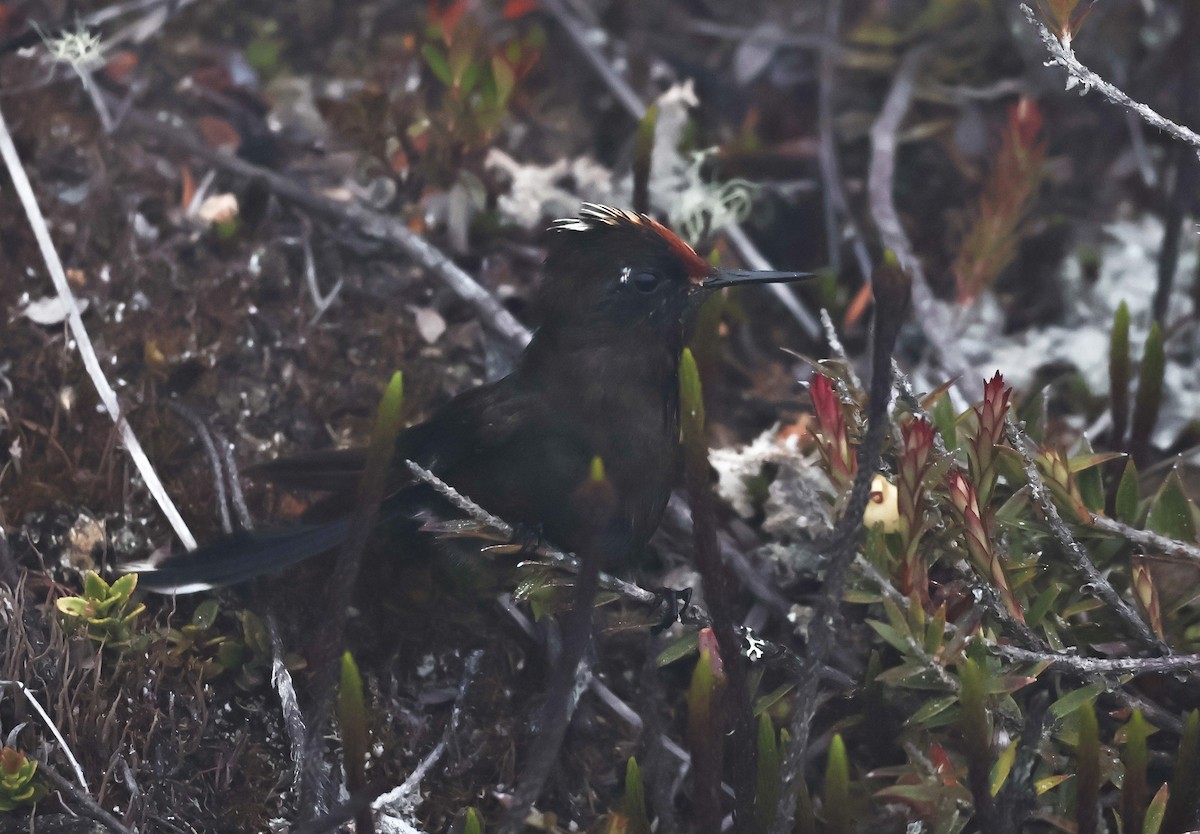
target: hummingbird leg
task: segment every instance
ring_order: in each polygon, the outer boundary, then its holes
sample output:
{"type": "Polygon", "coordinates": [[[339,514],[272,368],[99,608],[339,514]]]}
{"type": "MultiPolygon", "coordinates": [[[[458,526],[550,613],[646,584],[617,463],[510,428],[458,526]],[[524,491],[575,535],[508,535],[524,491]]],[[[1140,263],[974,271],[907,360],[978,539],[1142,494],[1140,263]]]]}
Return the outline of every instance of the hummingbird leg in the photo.
{"type": "Polygon", "coordinates": [[[681,589],[661,588],[657,592],[666,607],[662,620],[651,629],[651,635],[657,635],[662,633],[677,621],[681,622],[691,602],[692,594],[692,589],[689,587],[681,589]]]}

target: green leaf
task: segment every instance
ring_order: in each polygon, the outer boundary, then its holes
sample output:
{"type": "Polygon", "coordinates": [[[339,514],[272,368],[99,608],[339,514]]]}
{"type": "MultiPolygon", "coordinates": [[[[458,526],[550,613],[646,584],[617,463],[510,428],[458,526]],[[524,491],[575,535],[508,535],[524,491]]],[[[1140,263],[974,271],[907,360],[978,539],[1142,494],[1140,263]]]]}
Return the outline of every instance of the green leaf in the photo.
{"type": "Polygon", "coordinates": [[[943,397],[938,400],[933,409],[931,416],[936,429],[942,437],[948,450],[952,452],[958,448],[957,425],[958,416],[954,411],[953,406],[948,397],[943,397]]]}
{"type": "Polygon", "coordinates": [[[1136,465],[1133,459],[1129,458],[1118,485],[1114,505],[1116,519],[1128,525],[1136,525],[1138,521],[1138,509],[1140,498],[1140,487],[1136,465]]]}
{"type": "Polygon", "coordinates": [[[885,623],[875,620],[867,620],[867,624],[882,638],[891,646],[906,655],[912,652],[911,636],[907,639],[901,632],[894,627],[885,623]]]}
{"type": "Polygon", "coordinates": [[[1102,683],[1093,683],[1072,691],[1050,706],[1049,711],[1057,721],[1061,721],[1069,715],[1084,706],[1094,701],[1105,688],[1102,683]]]}
{"type": "Polygon", "coordinates": [[[459,82],[459,88],[464,95],[468,94],[473,91],[481,76],[481,65],[477,63],[473,62],[465,67],[459,82]]]}
{"type": "Polygon", "coordinates": [[[129,573],[122,576],[112,583],[109,589],[109,596],[117,599],[122,603],[128,600],[136,588],[139,576],[135,573],[129,573]]]}
{"type": "Polygon", "coordinates": [[[1052,789],[1072,778],[1074,774],[1058,774],[1042,778],[1035,781],[1035,791],[1036,795],[1040,796],[1052,789]]]}
{"type": "Polygon", "coordinates": [[[960,718],[960,725],[965,744],[965,751],[970,765],[980,768],[984,772],[989,772],[991,767],[989,760],[992,734],[984,698],[985,677],[983,668],[970,657],[964,657],[959,666],[959,676],[962,684],[959,695],[961,703],[960,718]]]}
{"type": "Polygon", "coordinates": [[[704,435],[705,411],[698,368],[691,350],[684,347],[679,368],[679,382],[682,436],[685,446],[697,442],[703,442],[704,435]]]}
{"type": "Polygon", "coordinates": [[[1026,621],[1028,626],[1035,627],[1040,624],[1050,610],[1061,593],[1063,589],[1058,583],[1054,583],[1042,591],[1026,613],[1026,621]]]}
{"type": "Polygon", "coordinates": [[[1159,834],[1170,797],[1170,790],[1168,784],[1164,783],[1154,797],[1146,811],[1143,827],[1143,834],[1159,834]]]}
{"type": "Polygon", "coordinates": [[[1162,392],[1165,369],[1165,356],[1162,333],[1156,322],[1151,327],[1146,343],[1140,368],[1138,389],[1134,406],[1130,440],[1134,448],[1147,447],[1150,441],[1150,436],[1157,421],[1162,399],[1162,392]]]}
{"type": "Polygon", "coordinates": [[[201,630],[208,630],[214,623],[219,611],[219,605],[216,600],[210,599],[200,604],[196,609],[191,620],[191,625],[195,628],[201,630]]]}
{"type": "Polygon", "coordinates": [[[367,726],[362,679],[352,655],[347,650],[342,657],[337,707],[342,740],[344,765],[349,789],[353,792],[365,785],[365,770],[368,745],[367,726]]]}
{"type": "Polygon", "coordinates": [[[94,571],[89,570],[84,577],[84,597],[100,602],[107,600],[109,596],[110,586],[94,571]]]}
{"type": "Polygon", "coordinates": [[[1119,446],[1123,441],[1128,419],[1129,401],[1130,371],[1129,337],[1130,315],[1126,304],[1123,300],[1115,313],[1110,342],[1109,368],[1110,384],[1110,400],[1113,424],[1112,445],[1119,446]]]}
{"type": "Polygon", "coordinates": [[[651,827],[647,814],[643,781],[635,757],[630,757],[627,762],[624,788],[625,792],[621,805],[621,809],[628,822],[628,826],[625,830],[625,834],[650,834],[651,827]]]}
{"type": "Polygon", "coordinates": [[[437,78],[448,87],[453,85],[453,75],[444,53],[439,47],[432,43],[427,43],[422,46],[421,53],[437,78]]]}
{"type": "Polygon", "coordinates": [[[59,612],[70,618],[81,618],[90,617],[94,612],[94,608],[89,601],[81,597],[73,596],[59,598],[56,602],[56,607],[59,612]]]}
{"type": "Polygon", "coordinates": [[[1093,512],[1104,510],[1104,493],[1100,467],[1104,464],[1123,456],[1122,453],[1110,452],[1094,453],[1085,437],[1082,442],[1083,452],[1069,459],[1068,464],[1071,472],[1075,474],[1075,479],[1084,505],[1093,512]]]}
{"type": "Polygon", "coordinates": [[[1172,469],[1151,501],[1145,524],[1146,529],[1189,543],[1196,541],[1196,534],[1190,501],[1185,492],[1177,469],[1172,469]]]}
{"type": "Polygon", "coordinates": [[[1183,734],[1174,761],[1174,776],[1171,782],[1170,798],[1167,803],[1162,822],[1163,834],[1171,834],[1191,830],[1190,822],[1195,818],[1197,806],[1200,801],[1200,710],[1193,710],[1186,719],[1183,734]]]}
{"type": "Polygon", "coordinates": [[[699,636],[697,632],[692,632],[681,637],[670,644],[661,651],[657,659],[657,664],[660,668],[695,654],[698,650],[699,636]]]}
{"type": "Polygon", "coordinates": [[[773,821],[778,804],[779,788],[781,784],[779,751],[776,740],[776,735],[772,719],[764,711],[759,718],[757,745],[757,776],[754,806],[754,816],[760,831],[767,831],[773,821]]]}
{"type": "Polygon", "coordinates": [[[850,806],[849,781],[849,767],[845,745],[840,734],[835,734],[829,749],[825,778],[824,813],[829,834],[853,834],[854,829],[850,806]]]}
{"type": "Polygon", "coordinates": [[[1130,826],[1145,813],[1146,799],[1149,791],[1147,779],[1148,753],[1147,740],[1150,734],[1150,727],[1146,722],[1140,710],[1135,710],[1125,729],[1126,740],[1122,754],[1122,762],[1124,766],[1124,775],[1121,786],[1120,803],[1121,817],[1126,826],[1130,826]]]}
{"type": "Polygon", "coordinates": [[[789,693],[794,690],[796,684],[793,680],[782,684],[777,687],[770,692],[755,699],[752,709],[752,714],[758,716],[768,712],[789,693]]]}
{"type": "Polygon", "coordinates": [[[494,55],[491,61],[492,76],[495,86],[496,102],[502,106],[507,103],[515,86],[516,78],[511,64],[499,55],[494,55]]]}
{"type": "Polygon", "coordinates": [[[466,812],[463,830],[463,834],[483,834],[484,828],[481,817],[475,808],[469,807],[466,812]]]}
{"type": "Polygon", "coordinates": [[[989,786],[990,794],[994,797],[998,795],[1010,773],[1014,764],[1019,745],[1020,738],[1015,738],[1003,750],[993,765],[989,775],[989,786]]]}
{"type": "Polygon", "coordinates": [[[1098,808],[1101,773],[1099,730],[1098,722],[1093,704],[1088,704],[1079,710],[1078,739],[1076,765],[1075,819],[1080,832],[1096,832],[1099,818],[1098,808]]]}
{"type": "Polygon", "coordinates": [[[926,701],[919,709],[904,722],[904,726],[924,726],[929,720],[953,706],[960,700],[956,694],[926,701]]]}
{"type": "Polygon", "coordinates": [[[1025,433],[1039,445],[1043,444],[1047,415],[1047,404],[1044,387],[1035,393],[1024,398],[1017,410],[1017,421],[1025,421],[1025,433]]]}

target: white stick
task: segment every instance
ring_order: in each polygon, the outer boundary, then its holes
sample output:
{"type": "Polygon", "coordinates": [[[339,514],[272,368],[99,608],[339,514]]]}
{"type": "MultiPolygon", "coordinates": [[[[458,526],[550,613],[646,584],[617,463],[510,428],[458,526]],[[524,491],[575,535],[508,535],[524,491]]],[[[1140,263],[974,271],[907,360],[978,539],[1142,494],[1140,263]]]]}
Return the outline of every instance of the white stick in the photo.
{"type": "Polygon", "coordinates": [[[68,314],[68,324],[86,369],[104,406],[114,421],[125,446],[147,487],[182,543],[190,550],[196,549],[196,541],[167,493],[137,438],[122,416],[116,394],[105,377],[72,295],[65,273],[30,183],[18,155],[2,112],[0,110],[0,156],[9,170],[13,183],[34,233],[57,293],[68,314]]]}
{"type": "Polygon", "coordinates": [[[59,744],[72,767],[78,781],[85,793],[91,793],[82,770],[74,754],[57,727],[32,693],[21,681],[11,680],[0,680],[0,685],[8,685],[15,686],[20,689],[22,693],[47,726],[52,734],[59,744]]]}

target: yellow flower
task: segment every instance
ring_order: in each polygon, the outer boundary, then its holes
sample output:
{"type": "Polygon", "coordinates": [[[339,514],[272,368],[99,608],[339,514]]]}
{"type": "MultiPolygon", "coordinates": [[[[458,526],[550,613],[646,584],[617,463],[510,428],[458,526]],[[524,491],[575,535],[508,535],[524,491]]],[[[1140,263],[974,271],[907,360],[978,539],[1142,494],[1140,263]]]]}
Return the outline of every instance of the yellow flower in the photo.
{"type": "Polygon", "coordinates": [[[869,528],[879,525],[883,525],[883,532],[888,533],[898,531],[900,524],[900,520],[898,508],[898,492],[895,486],[880,474],[876,474],[873,479],[868,503],[865,509],[863,518],[864,524],[869,528]]]}

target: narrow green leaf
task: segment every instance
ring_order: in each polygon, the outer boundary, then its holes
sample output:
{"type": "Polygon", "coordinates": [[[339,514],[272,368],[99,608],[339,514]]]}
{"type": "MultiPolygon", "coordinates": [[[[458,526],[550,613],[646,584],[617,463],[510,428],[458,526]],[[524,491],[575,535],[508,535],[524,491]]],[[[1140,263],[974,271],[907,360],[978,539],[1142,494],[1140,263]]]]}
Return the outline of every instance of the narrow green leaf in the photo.
{"type": "Polygon", "coordinates": [[[685,446],[697,442],[703,442],[703,432],[705,420],[705,412],[699,373],[692,351],[686,347],[682,353],[679,370],[679,381],[682,435],[685,446]]]}
{"type": "Polygon", "coordinates": [[[1160,834],[1166,808],[1170,798],[1170,789],[1167,783],[1164,783],[1156,794],[1146,811],[1144,822],[1143,834],[1160,834]]]}
{"type": "Polygon", "coordinates": [[[781,782],[779,750],[776,741],[776,733],[770,716],[764,712],[759,717],[757,744],[757,779],[754,810],[755,820],[760,831],[769,830],[777,809],[781,782]]]}
{"type": "Polygon", "coordinates": [[[483,834],[484,828],[482,820],[479,814],[475,808],[469,807],[466,812],[463,830],[463,834],[483,834]]]}
{"type": "Polygon", "coordinates": [[[990,792],[992,796],[996,797],[1010,774],[1015,761],[1020,739],[1016,738],[1011,741],[999,755],[990,772],[990,792]]]}
{"type": "Polygon", "coordinates": [[[982,769],[985,773],[990,771],[990,761],[991,731],[984,699],[984,671],[971,657],[964,657],[959,666],[959,676],[962,684],[959,696],[961,704],[960,717],[960,728],[964,738],[966,754],[970,765],[982,769]]]}
{"type": "Polygon", "coordinates": [[[1133,525],[1138,524],[1138,510],[1140,498],[1140,488],[1137,469],[1134,459],[1129,457],[1117,487],[1114,506],[1116,519],[1126,524],[1133,525]]]}
{"type": "Polygon", "coordinates": [[[627,834],[650,834],[651,829],[646,808],[644,785],[635,757],[630,757],[627,763],[625,782],[625,793],[621,808],[628,822],[627,834]]]}
{"type": "Polygon", "coordinates": [[[1131,447],[1135,450],[1148,448],[1151,434],[1157,421],[1162,399],[1163,382],[1165,370],[1165,355],[1162,332],[1156,322],[1151,327],[1146,343],[1140,368],[1137,394],[1135,400],[1130,434],[1131,447]]]}
{"type": "Polygon", "coordinates": [[[346,771],[347,785],[352,793],[365,785],[365,766],[368,747],[366,711],[364,700],[362,679],[352,655],[348,651],[343,654],[337,704],[339,724],[341,731],[344,765],[346,771]]]}
{"type": "Polygon", "coordinates": [[[957,695],[951,695],[926,701],[919,709],[904,722],[905,727],[914,726],[919,727],[925,725],[932,718],[943,712],[956,704],[959,700],[957,695]]]}
{"type": "Polygon", "coordinates": [[[848,759],[844,742],[840,734],[835,734],[830,746],[825,777],[824,812],[828,834],[853,834],[854,830],[850,805],[848,759]]]}
{"type": "Polygon", "coordinates": [[[1183,734],[1174,761],[1175,769],[1168,800],[1162,822],[1162,834],[1180,834],[1191,829],[1190,823],[1194,820],[1200,796],[1200,710],[1193,710],[1186,719],[1183,734]]]}
{"type": "Polygon", "coordinates": [[[1109,371],[1110,381],[1110,401],[1113,425],[1111,445],[1118,447],[1123,443],[1126,427],[1128,422],[1130,379],[1129,333],[1130,315],[1126,303],[1122,301],[1115,314],[1110,341],[1109,371]]]}
{"type": "Polygon", "coordinates": [[[1135,710],[1125,729],[1126,740],[1122,753],[1122,762],[1124,766],[1124,775],[1121,787],[1120,802],[1121,817],[1124,827],[1124,834],[1143,834],[1143,822],[1149,790],[1147,779],[1148,753],[1147,740],[1151,731],[1140,710],[1135,710]]]}
{"type": "Polygon", "coordinates": [[[794,689],[796,685],[795,681],[789,681],[780,685],[770,692],[755,699],[751,709],[754,716],[759,716],[769,711],[789,693],[794,689]]]}
{"type": "Polygon", "coordinates": [[[1050,610],[1061,593],[1063,589],[1060,584],[1054,583],[1042,591],[1026,612],[1026,621],[1028,626],[1035,627],[1040,624],[1050,610]]]}
{"type": "Polygon", "coordinates": [[[906,655],[912,652],[912,644],[898,630],[892,626],[882,622],[874,620],[867,620],[867,624],[874,630],[890,645],[906,655]]]}
{"type": "Polygon", "coordinates": [[[942,436],[948,450],[952,452],[958,449],[957,424],[958,416],[955,412],[949,397],[941,397],[934,406],[931,416],[938,433],[942,436]]]}
{"type": "Polygon", "coordinates": [[[1044,387],[1033,394],[1027,396],[1021,401],[1017,410],[1017,420],[1025,422],[1025,433],[1033,440],[1040,445],[1044,440],[1045,429],[1047,418],[1047,402],[1044,387]]]}
{"type": "Polygon", "coordinates": [[[1196,531],[1193,518],[1191,503],[1185,491],[1177,469],[1172,469],[1151,501],[1145,524],[1145,528],[1172,538],[1191,543],[1196,540],[1196,531]]]}
{"type": "Polygon", "coordinates": [[[1083,706],[1092,702],[1104,689],[1104,684],[1094,683],[1072,691],[1050,706],[1049,711],[1056,720],[1060,721],[1083,706]]]}
{"type": "Polygon", "coordinates": [[[437,78],[448,87],[453,85],[453,76],[451,70],[444,54],[439,47],[431,43],[425,43],[421,51],[423,56],[437,78]]]}
{"type": "Polygon", "coordinates": [[[1076,764],[1075,819],[1077,827],[1077,834],[1096,834],[1099,818],[1100,758],[1099,727],[1093,704],[1088,704],[1079,710],[1078,737],[1076,764]]]}
{"type": "Polygon", "coordinates": [[[657,666],[663,667],[696,653],[699,641],[699,637],[697,631],[687,634],[671,643],[661,651],[657,659],[657,666]]]}
{"type": "Polygon", "coordinates": [[[1094,512],[1104,510],[1104,495],[1101,466],[1109,461],[1122,457],[1122,453],[1110,452],[1094,453],[1085,436],[1081,443],[1083,452],[1070,458],[1068,465],[1075,478],[1083,503],[1086,507],[1094,512]]]}

